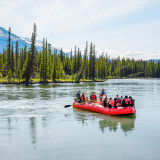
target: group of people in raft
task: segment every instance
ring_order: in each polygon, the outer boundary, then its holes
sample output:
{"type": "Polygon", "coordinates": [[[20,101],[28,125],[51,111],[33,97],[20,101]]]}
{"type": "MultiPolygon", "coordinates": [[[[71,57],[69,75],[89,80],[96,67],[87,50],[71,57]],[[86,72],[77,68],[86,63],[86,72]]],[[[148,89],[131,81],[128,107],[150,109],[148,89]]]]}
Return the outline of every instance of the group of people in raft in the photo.
{"type": "MultiPolygon", "coordinates": [[[[119,106],[125,107],[129,106],[133,107],[135,102],[134,98],[133,100],[131,96],[128,98],[127,94],[124,99],[123,96],[119,97],[120,96],[116,95],[116,99],[115,97],[113,101],[112,98],[109,98],[109,100],[104,89],[103,88],[99,95],[100,101],[102,106],[103,105],[105,107],[114,108],[121,107],[119,106]],[[104,100],[103,97],[103,96],[105,96],[104,100]]],[[[76,98],[75,100],[80,103],[91,102],[96,102],[97,100],[97,96],[96,96],[94,91],[90,97],[90,101],[89,101],[87,96],[86,99],[84,94],[81,95],[80,90],[78,93],[77,91],[76,98]]]]}

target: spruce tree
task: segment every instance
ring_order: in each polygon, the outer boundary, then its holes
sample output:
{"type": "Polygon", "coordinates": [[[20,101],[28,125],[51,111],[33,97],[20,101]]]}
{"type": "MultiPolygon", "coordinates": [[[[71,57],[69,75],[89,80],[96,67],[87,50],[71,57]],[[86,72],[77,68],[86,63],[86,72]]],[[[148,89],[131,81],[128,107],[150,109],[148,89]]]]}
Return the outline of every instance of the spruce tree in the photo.
{"type": "Polygon", "coordinates": [[[13,44],[12,44],[11,57],[11,64],[12,76],[14,75],[14,53],[13,44]]]}
{"type": "Polygon", "coordinates": [[[31,47],[29,49],[25,62],[23,68],[22,77],[25,78],[26,85],[28,85],[31,77],[32,72],[33,73],[35,65],[36,57],[36,48],[35,43],[36,45],[37,28],[35,23],[34,23],[32,36],[31,39],[31,47]]]}
{"type": "Polygon", "coordinates": [[[52,55],[51,44],[48,44],[48,64],[47,62],[48,70],[48,78],[49,78],[53,77],[51,76],[52,64],[52,55]]]}
{"type": "Polygon", "coordinates": [[[4,68],[3,60],[3,56],[4,55],[0,54],[0,78],[4,77],[3,76],[4,68]]]}
{"type": "Polygon", "coordinates": [[[55,81],[57,77],[57,51],[58,50],[54,49],[53,61],[52,66],[52,80],[55,81]]]}
{"type": "Polygon", "coordinates": [[[6,68],[8,72],[11,68],[11,29],[9,26],[8,35],[8,39],[7,52],[7,66],[6,67],[8,68],[6,68]]]}
{"type": "Polygon", "coordinates": [[[87,79],[89,75],[89,69],[88,64],[89,66],[88,61],[88,42],[86,42],[86,45],[84,53],[84,57],[83,61],[85,62],[84,74],[84,78],[87,79]]]}
{"type": "Polygon", "coordinates": [[[74,74],[77,72],[77,52],[76,47],[75,45],[74,55],[73,62],[74,74]]]}
{"type": "Polygon", "coordinates": [[[17,39],[16,44],[15,57],[15,67],[17,73],[18,60],[19,52],[18,41],[17,39]]]}
{"type": "Polygon", "coordinates": [[[92,62],[93,54],[93,45],[91,41],[89,56],[89,79],[92,79],[92,64],[93,60],[92,62]]]}
{"type": "Polygon", "coordinates": [[[92,54],[92,68],[91,72],[92,70],[91,76],[92,80],[94,80],[96,75],[95,72],[96,74],[96,60],[95,49],[95,45],[93,45],[92,52],[93,56],[92,54]]]}

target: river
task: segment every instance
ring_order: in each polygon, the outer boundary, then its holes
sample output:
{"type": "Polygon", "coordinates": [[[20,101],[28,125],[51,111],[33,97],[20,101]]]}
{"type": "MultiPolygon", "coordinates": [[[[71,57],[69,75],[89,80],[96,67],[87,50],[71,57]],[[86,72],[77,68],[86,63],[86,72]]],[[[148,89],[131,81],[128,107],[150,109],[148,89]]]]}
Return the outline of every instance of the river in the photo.
{"type": "Polygon", "coordinates": [[[112,79],[105,82],[89,83],[82,83],[78,84],[70,83],[39,85],[41,84],[35,84],[31,86],[17,85],[0,85],[0,159],[3,160],[107,160],[160,160],[160,154],[159,152],[160,144],[160,79],[112,79]],[[130,116],[126,117],[120,116],[109,116],[91,112],[71,108],[73,107],[64,108],[65,105],[72,104],[76,93],[79,90],[87,96],[89,96],[94,90],[97,95],[103,87],[105,89],[108,96],[114,98],[117,94],[120,96],[130,95],[135,99],[136,109],[137,111],[136,116],[130,116]]]}

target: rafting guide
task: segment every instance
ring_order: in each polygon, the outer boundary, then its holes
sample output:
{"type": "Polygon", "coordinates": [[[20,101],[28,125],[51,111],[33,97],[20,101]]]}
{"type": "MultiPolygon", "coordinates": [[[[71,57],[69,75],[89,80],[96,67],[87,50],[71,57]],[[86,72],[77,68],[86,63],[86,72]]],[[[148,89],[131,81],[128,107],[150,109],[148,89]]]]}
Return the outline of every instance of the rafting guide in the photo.
{"type": "Polygon", "coordinates": [[[103,88],[99,95],[100,101],[102,102],[104,94],[106,97],[107,99],[107,97],[106,93],[104,89],[103,88]]]}

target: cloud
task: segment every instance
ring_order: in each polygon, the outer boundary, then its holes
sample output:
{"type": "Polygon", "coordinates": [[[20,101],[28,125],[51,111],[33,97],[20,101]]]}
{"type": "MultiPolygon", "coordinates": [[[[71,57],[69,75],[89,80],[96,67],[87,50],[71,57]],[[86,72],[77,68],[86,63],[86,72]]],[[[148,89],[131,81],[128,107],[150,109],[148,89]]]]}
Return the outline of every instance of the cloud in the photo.
{"type": "Polygon", "coordinates": [[[160,59],[160,50],[158,51],[152,50],[154,49],[149,49],[142,52],[143,51],[130,51],[122,52],[114,50],[109,50],[105,49],[107,50],[96,49],[96,54],[97,56],[102,55],[103,52],[105,56],[106,52],[109,57],[110,55],[110,58],[115,58],[120,57],[122,59],[124,57],[138,59],[148,60],[149,59],[160,59]]]}
{"type": "MultiPolygon", "coordinates": [[[[128,58],[132,59],[133,58],[138,60],[139,59],[147,60],[152,59],[160,59],[160,50],[157,51],[152,49],[148,49],[142,52],[143,51],[130,51],[122,52],[114,50],[110,50],[106,49],[103,50],[99,48],[96,48],[96,56],[98,57],[102,55],[102,53],[105,57],[106,53],[110,58],[115,58],[120,57],[120,59],[124,58],[128,58]]],[[[72,50],[70,49],[64,49],[65,52],[69,52],[72,50]]],[[[74,52],[74,50],[71,51],[74,52]]]]}
{"type": "MultiPolygon", "coordinates": [[[[47,30],[51,31],[51,28],[56,33],[62,33],[68,31],[70,31],[84,27],[88,27],[100,22],[115,18],[116,17],[134,12],[143,8],[159,2],[160,1],[154,0],[153,1],[147,0],[140,1],[138,0],[123,0],[119,1],[115,0],[111,1],[102,0],[96,1],[98,0],[79,0],[75,1],[71,0],[53,0],[55,1],[49,0],[44,1],[42,0],[26,0],[28,1],[22,0],[10,0],[1,2],[1,14],[0,19],[13,22],[13,21],[18,22],[18,24],[23,30],[22,26],[29,23],[30,26],[35,20],[38,23],[40,30],[46,31],[47,30]]],[[[27,28],[24,29],[27,30],[27,28]]]]}
{"type": "MultiPolygon", "coordinates": [[[[160,3],[160,0],[120,0],[111,0],[113,1],[105,0],[76,0],[78,1],[70,0],[12,0],[8,0],[6,1],[2,1],[0,7],[0,20],[2,27],[8,28],[10,26],[15,34],[25,37],[30,37],[32,32],[33,23],[36,22],[38,29],[38,35],[37,39],[42,39],[43,37],[47,37],[49,42],[53,45],[57,47],[70,48],[76,44],[83,50],[86,41],[93,41],[97,46],[103,50],[106,48],[110,48],[107,51],[116,56],[120,54],[125,55],[124,53],[129,56],[137,56],[135,51],[127,53],[121,51],[128,50],[138,50],[141,48],[147,50],[147,47],[152,48],[156,45],[158,46],[159,38],[154,38],[156,32],[154,27],[160,26],[160,22],[158,18],[151,21],[141,22],[127,26],[125,24],[120,28],[118,23],[116,23],[112,26],[108,27],[108,24],[112,21],[119,19],[125,16],[129,16],[148,7],[150,7],[160,3]],[[146,34],[152,35],[148,38],[152,39],[152,45],[146,37],[146,34]],[[116,26],[117,24],[117,29],[112,29],[116,26]],[[119,52],[115,50],[120,50],[119,52]]],[[[152,54],[152,52],[147,52],[147,54],[152,54]]],[[[137,52],[139,54],[139,58],[141,52],[137,52]]]]}

